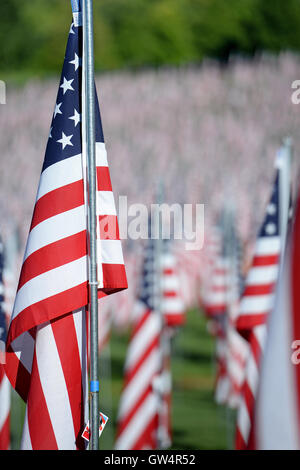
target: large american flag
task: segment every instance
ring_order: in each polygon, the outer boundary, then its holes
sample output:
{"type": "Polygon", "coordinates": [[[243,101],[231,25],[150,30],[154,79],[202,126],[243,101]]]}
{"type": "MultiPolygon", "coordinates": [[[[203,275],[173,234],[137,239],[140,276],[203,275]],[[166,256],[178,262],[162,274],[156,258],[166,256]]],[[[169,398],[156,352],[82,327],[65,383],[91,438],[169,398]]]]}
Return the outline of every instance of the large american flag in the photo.
{"type": "Polygon", "coordinates": [[[155,309],[155,290],[157,286],[155,280],[155,273],[157,269],[155,259],[155,241],[149,240],[146,248],[138,303],[136,322],[132,334],[126,357],[124,386],[119,405],[116,449],[131,450],[156,449],[157,445],[159,395],[155,390],[155,383],[161,372],[162,358],[160,340],[162,325],[160,314],[155,309]]]}
{"type": "MultiPolygon", "coordinates": [[[[27,403],[22,442],[22,449],[69,449],[84,448],[84,443],[80,436],[87,418],[87,368],[86,307],[88,303],[87,199],[85,126],[83,72],[81,12],[79,2],[74,1],[73,18],[43,166],[9,331],[7,342],[7,357],[6,372],[13,386],[27,403]]],[[[118,235],[116,212],[110,179],[98,102],[96,108],[97,217],[97,242],[99,297],[127,287],[121,244],[118,235]]]]}
{"type": "Polygon", "coordinates": [[[5,357],[5,345],[7,332],[5,308],[5,297],[3,277],[4,267],[4,246],[0,237],[0,360],[0,431],[0,450],[8,450],[10,446],[10,385],[5,373],[4,367],[5,357]]]}
{"type": "Polygon", "coordinates": [[[236,436],[236,449],[255,449],[255,441],[254,413],[260,374],[260,364],[266,336],[266,320],[274,305],[274,291],[276,286],[278,275],[280,251],[279,220],[279,175],[277,171],[270,201],[267,207],[265,218],[257,238],[253,260],[246,281],[245,289],[241,302],[239,316],[237,320],[237,327],[240,332],[249,342],[250,350],[247,362],[246,375],[242,393],[242,399],[238,414],[236,436]]]}

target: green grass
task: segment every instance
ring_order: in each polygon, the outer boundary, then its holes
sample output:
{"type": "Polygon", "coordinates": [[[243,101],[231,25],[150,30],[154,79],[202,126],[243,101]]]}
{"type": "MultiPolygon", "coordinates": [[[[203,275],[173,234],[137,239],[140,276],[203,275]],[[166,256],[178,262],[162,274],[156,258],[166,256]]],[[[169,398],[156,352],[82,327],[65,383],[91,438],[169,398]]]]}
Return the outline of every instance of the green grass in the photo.
{"type": "MultiPolygon", "coordinates": [[[[172,449],[226,449],[232,447],[233,429],[233,420],[234,416],[222,407],[217,406],[214,400],[214,364],[213,357],[215,345],[213,340],[206,330],[206,322],[203,316],[197,311],[189,311],[187,318],[187,322],[184,328],[180,329],[173,341],[172,348],[172,364],[173,386],[172,407],[173,441],[172,449]]],[[[112,449],[112,437],[115,432],[117,408],[123,382],[122,374],[125,355],[128,342],[128,335],[121,335],[113,334],[110,345],[112,358],[112,381],[111,386],[103,376],[102,385],[102,396],[101,407],[111,415],[111,420],[101,438],[100,445],[102,449],[112,449]],[[105,397],[109,396],[109,387],[111,387],[112,395],[112,407],[107,405],[105,397]]],[[[101,357],[100,365],[106,361],[101,357]]]]}
{"type": "MultiPolygon", "coordinates": [[[[213,393],[214,383],[214,363],[213,359],[214,347],[214,342],[206,329],[206,321],[198,311],[190,311],[187,316],[187,322],[184,328],[180,329],[173,341],[172,348],[172,364],[173,386],[172,407],[173,441],[172,449],[188,450],[199,449],[226,449],[232,447],[233,427],[233,415],[215,404],[213,393]]],[[[129,333],[121,335],[113,333],[109,347],[100,356],[100,408],[110,419],[100,439],[100,448],[104,450],[112,450],[115,433],[118,403],[122,389],[123,381],[123,368],[129,337],[129,333]],[[111,352],[111,366],[109,359],[111,352]]],[[[19,448],[24,415],[24,406],[14,393],[13,398],[12,421],[12,448],[19,448]]]]}

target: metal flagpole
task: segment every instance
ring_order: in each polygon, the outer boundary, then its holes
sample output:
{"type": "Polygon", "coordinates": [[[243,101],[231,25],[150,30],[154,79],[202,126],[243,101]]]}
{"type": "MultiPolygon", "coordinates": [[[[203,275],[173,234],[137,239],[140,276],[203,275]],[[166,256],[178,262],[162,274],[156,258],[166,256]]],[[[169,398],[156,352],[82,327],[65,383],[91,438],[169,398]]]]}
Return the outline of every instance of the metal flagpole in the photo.
{"type": "Polygon", "coordinates": [[[85,100],[86,122],[86,144],[87,158],[88,180],[88,192],[89,198],[88,211],[90,263],[89,268],[90,308],[90,392],[91,396],[90,419],[91,424],[90,429],[91,433],[90,450],[99,450],[99,402],[98,357],[98,291],[97,268],[97,248],[96,243],[97,239],[96,210],[96,167],[95,144],[95,96],[94,63],[93,28],[93,0],[81,0],[83,8],[83,37],[85,60],[85,67],[84,71],[85,75],[85,100]]]}
{"type": "Polygon", "coordinates": [[[287,232],[290,205],[291,187],[291,170],[292,148],[292,142],[291,138],[285,138],[283,142],[283,146],[280,150],[278,154],[277,164],[279,169],[279,199],[280,203],[279,212],[280,233],[282,248],[282,254],[284,255],[285,244],[287,232]]]}
{"type": "MultiPolygon", "coordinates": [[[[228,264],[228,268],[225,281],[226,285],[226,307],[225,330],[227,345],[227,355],[228,353],[228,347],[232,310],[234,307],[233,303],[234,287],[234,242],[233,238],[234,216],[234,205],[229,197],[224,208],[223,221],[223,236],[224,250],[223,254],[224,258],[228,264]]],[[[233,415],[227,403],[226,408],[226,420],[227,442],[227,446],[229,450],[232,449],[233,443],[233,415]]],[[[228,362],[228,357],[226,359],[228,362]]]]}
{"type": "Polygon", "coordinates": [[[159,398],[158,421],[158,430],[157,434],[158,448],[161,449],[165,448],[165,436],[163,419],[164,409],[163,395],[164,391],[163,375],[164,369],[164,362],[168,339],[166,338],[164,317],[161,304],[162,300],[161,295],[161,262],[163,247],[163,233],[162,224],[160,218],[159,205],[163,203],[164,195],[164,190],[162,181],[158,185],[157,204],[157,211],[155,219],[155,230],[158,235],[158,238],[155,244],[155,264],[156,268],[154,272],[155,279],[154,286],[155,291],[154,296],[155,301],[154,304],[156,314],[160,316],[160,344],[161,366],[160,376],[159,377],[156,384],[156,391],[159,398]]]}

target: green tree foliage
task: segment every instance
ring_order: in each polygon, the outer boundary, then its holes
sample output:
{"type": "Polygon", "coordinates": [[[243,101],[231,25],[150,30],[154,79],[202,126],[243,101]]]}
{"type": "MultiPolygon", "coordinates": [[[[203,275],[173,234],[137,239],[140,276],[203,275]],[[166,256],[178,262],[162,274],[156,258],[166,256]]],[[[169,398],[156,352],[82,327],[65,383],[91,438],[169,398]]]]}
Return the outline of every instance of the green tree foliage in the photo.
{"type": "MultiPolygon", "coordinates": [[[[300,9],[299,0],[110,0],[94,0],[95,20],[95,60],[97,69],[102,70],[132,67],[169,65],[200,62],[204,57],[213,57],[225,60],[233,53],[251,54],[261,50],[269,50],[273,52],[289,49],[296,51],[300,51],[300,9]]],[[[5,72],[25,72],[38,75],[56,73],[61,66],[70,16],[70,0],[0,0],[0,71],[5,72]]]]}

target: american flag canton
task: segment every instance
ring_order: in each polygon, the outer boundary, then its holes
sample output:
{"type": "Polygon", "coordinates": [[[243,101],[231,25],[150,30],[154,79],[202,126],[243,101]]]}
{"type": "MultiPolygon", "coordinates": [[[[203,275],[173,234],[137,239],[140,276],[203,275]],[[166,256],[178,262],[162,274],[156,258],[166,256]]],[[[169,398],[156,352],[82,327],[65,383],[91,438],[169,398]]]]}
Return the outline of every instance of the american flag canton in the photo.
{"type": "Polygon", "coordinates": [[[240,314],[237,323],[237,327],[240,333],[247,338],[250,331],[254,326],[264,324],[266,321],[268,313],[272,310],[274,299],[274,290],[277,282],[279,265],[280,249],[279,218],[279,173],[277,172],[274,183],[271,197],[268,205],[266,209],[265,217],[257,238],[252,265],[248,273],[242,298],[240,308],[240,314]]]}
{"type": "Polygon", "coordinates": [[[269,203],[266,210],[266,214],[265,219],[260,232],[259,237],[274,237],[279,236],[279,176],[278,171],[277,173],[273,187],[273,192],[269,203]]]}
{"type": "Polygon", "coordinates": [[[149,239],[146,247],[145,248],[143,264],[142,271],[141,282],[138,294],[139,300],[144,303],[146,307],[150,310],[154,310],[155,287],[155,273],[156,269],[155,260],[155,240],[149,239]]]}
{"type": "MultiPolygon", "coordinates": [[[[70,30],[64,63],[52,121],[50,131],[43,168],[43,172],[48,167],[58,162],[79,154],[82,152],[82,132],[81,128],[82,118],[81,90],[82,88],[82,26],[76,26],[77,22],[73,22],[70,30]]],[[[99,108],[96,97],[95,116],[96,142],[104,142],[103,132],[99,108]]]]}
{"type": "Polygon", "coordinates": [[[6,319],[4,308],[4,285],[3,281],[4,259],[4,247],[1,238],[0,239],[0,341],[5,342],[7,334],[6,319]]]}

